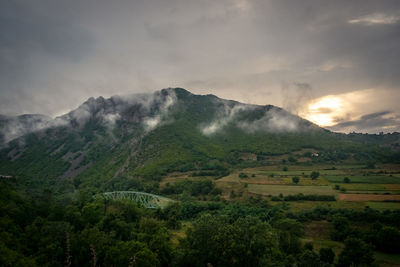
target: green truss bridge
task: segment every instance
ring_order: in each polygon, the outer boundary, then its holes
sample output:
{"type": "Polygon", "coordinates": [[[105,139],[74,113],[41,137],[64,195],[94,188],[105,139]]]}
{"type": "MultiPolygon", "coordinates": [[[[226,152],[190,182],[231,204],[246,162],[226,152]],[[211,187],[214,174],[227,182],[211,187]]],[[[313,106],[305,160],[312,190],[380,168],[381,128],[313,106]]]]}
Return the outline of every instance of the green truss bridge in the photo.
{"type": "Polygon", "coordinates": [[[128,199],[136,202],[142,205],[147,208],[162,208],[166,206],[170,203],[174,201],[174,200],[164,197],[157,195],[152,194],[143,192],[131,191],[116,191],[112,192],[107,192],[96,195],[94,196],[97,197],[102,197],[106,199],[110,199],[114,200],[119,199],[128,199]]]}

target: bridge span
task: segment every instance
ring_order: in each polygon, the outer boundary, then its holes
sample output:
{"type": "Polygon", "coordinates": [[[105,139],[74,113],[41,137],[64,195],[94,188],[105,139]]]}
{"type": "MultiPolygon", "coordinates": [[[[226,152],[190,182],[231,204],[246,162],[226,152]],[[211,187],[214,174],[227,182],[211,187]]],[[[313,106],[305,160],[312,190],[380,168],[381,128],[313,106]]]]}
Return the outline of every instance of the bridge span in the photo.
{"type": "Polygon", "coordinates": [[[128,199],[136,202],[142,205],[147,208],[162,208],[166,206],[170,203],[174,201],[174,200],[164,197],[161,196],[148,193],[135,191],[116,191],[112,192],[107,192],[95,195],[95,197],[102,197],[106,199],[110,199],[114,200],[119,199],[128,199]]]}

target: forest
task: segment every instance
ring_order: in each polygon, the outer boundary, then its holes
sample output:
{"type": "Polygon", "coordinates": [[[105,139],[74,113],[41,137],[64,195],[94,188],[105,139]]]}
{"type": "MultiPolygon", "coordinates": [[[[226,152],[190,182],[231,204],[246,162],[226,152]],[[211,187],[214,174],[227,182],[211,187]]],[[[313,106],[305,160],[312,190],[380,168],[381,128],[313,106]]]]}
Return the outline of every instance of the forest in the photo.
{"type": "Polygon", "coordinates": [[[375,260],[372,251],[376,249],[388,253],[400,253],[400,211],[390,211],[380,212],[369,208],[359,211],[316,207],[308,211],[292,212],[285,202],[275,205],[260,197],[252,197],[240,202],[216,201],[197,201],[192,197],[193,189],[188,189],[190,193],[179,202],[175,202],[162,209],[147,209],[129,200],[107,200],[99,198],[94,199],[88,192],[80,191],[78,199],[57,198],[50,189],[36,195],[27,195],[16,190],[15,181],[2,180],[0,190],[0,228],[0,260],[3,266],[207,266],[285,266],[352,266],[373,266],[375,260]],[[330,247],[315,248],[312,242],[303,242],[304,232],[302,223],[309,221],[323,221],[324,219],[334,225],[330,234],[332,240],[343,242],[345,246],[335,260],[335,254],[330,247]],[[353,226],[356,222],[368,221],[368,227],[361,228],[353,226]]]}

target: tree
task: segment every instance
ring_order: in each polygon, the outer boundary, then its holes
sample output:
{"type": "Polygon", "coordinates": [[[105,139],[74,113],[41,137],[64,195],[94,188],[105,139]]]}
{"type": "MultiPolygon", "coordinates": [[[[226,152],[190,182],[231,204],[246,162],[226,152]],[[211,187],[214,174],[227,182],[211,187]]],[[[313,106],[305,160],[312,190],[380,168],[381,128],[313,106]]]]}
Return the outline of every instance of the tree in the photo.
{"type": "Polygon", "coordinates": [[[298,266],[301,267],[309,267],[311,266],[316,267],[320,267],[324,266],[319,257],[318,254],[312,251],[307,249],[300,255],[298,262],[298,266]]]}
{"type": "Polygon", "coordinates": [[[347,177],[345,177],[343,181],[345,183],[350,183],[350,179],[347,177]]]}
{"type": "Polygon", "coordinates": [[[318,171],[315,171],[311,172],[310,176],[312,180],[314,180],[318,178],[320,174],[318,171]]]}
{"type": "Polygon", "coordinates": [[[313,251],[314,247],[312,242],[307,242],[304,244],[304,248],[307,250],[313,251]]]}
{"type": "Polygon", "coordinates": [[[295,176],[296,177],[292,177],[292,181],[294,184],[298,184],[300,180],[299,177],[295,176]]]}
{"type": "Polygon", "coordinates": [[[370,161],[371,162],[368,162],[365,168],[368,169],[375,169],[376,167],[374,162],[370,161]]]}
{"type": "Polygon", "coordinates": [[[242,172],[239,174],[239,178],[244,179],[244,178],[248,178],[248,175],[242,172]]]}
{"type": "Polygon", "coordinates": [[[338,266],[370,266],[374,262],[373,253],[371,246],[367,244],[362,240],[357,238],[350,237],[345,240],[345,246],[343,250],[339,255],[338,266]]]}
{"type": "Polygon", "coordinates": [[[266,223],[262,222],[258,219],[253,217],[240,218],[232,223],[229,222],[229,218],[225,216],[213,216],[208,214],[202,216],[193,223],[193,228],[188,230],[187,237],[183,243],[187,245],[182,252],[182,257],[181,261],[182,265],[191,266],[205,266],[209,263],[215,266],[260,266],[262,261],[266,258],[272,258],[278,251],[278,240],[272,228],[266,223]]]}
{"type": "Polygon", "coordinates": [[[136,266],[161,266],[160,262],[158,261],[156,253],[154,253],[144,244],[140,242],[134,241],[128,241],[124,242],[119,240],[116,245],[109,248],[106,252],[105,261],[105,265],[110,266],[129,266],[127,265],[136,266]]]}
{"type": "Polygon", "coordinates": [[[182,213],[180,204],[178,202],[174,202],[165,208],[165,213],[167,221],[167,227],[171,229],[180,229],[181,225],[180,219],[182,219],[182,213]]]}
{"type": "Polygon", "coordinates": [[[330,248],[321,248],[319,251],[320,256],[320,260],[326,263],[333,264],[334,259],[335,255],[332,249],[330,248]]]}
{"type": "Polygon", "coordinates": [[[348,219],[344,217],[340,216],[334,216],[332,222],[334,229],[331,233],[331,238],[336,241],[342,241],[347,237],[351,230],[350,223],[348,219]]]}
{"type": "Polygon", "coordinates": [[[302,225],[298,222],[292,219],[279,219],[274,225],[275,228],[278,229],[279,235],[279,241],[280,249],[286,253],[293,254],[300,252],[301,248],[301,244],[300,239],[304,234],[302,225]]]}
{"type": "Polygon", "coordinates": [[[393,227],[384,227],[378,232],[377,239],[377,248],[385,252],[392,253],[400,253],[400,231],[393,227]]]}

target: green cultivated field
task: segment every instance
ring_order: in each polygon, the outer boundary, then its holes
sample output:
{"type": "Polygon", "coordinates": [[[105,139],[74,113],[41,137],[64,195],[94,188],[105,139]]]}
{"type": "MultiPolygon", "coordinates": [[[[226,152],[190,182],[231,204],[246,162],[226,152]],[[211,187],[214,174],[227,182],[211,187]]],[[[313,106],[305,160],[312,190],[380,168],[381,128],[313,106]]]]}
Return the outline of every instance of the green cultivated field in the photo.
{"type": "Polygon", "coordinates": [[[367,204],[370,208],[382,211],[383,210],[400,210],[400,202],[367,202],[367,204]]]}
{"type": "MultiPolygon", "coordinates": [[[[329,207],[335,209],[345,209],[358,210],[362,210],[368,205],[364,202],[352,201],[337,201],[333,202],[329,201],[291,201],[290,203],[289,201],[290,209],[295,212],[298,212],[302,210],[310,210],[316,207],[317,206],[329,207]]],[[[270,202],[273,203],[281,203],[279,202],[270,202]]],[[[376,202],[370,202],[373,203],[378,203],[376,202]]]]}
{"type": "Polygon", "coordinates": [[[400,177],[394,176],[385,175],[375,176],[348,176],[350,175],[342,176],[335,176],[329,175],[324,177],[330,182],[335,183],[343,183],[343,179],[347,176],[350,180],[350,183],[356,183],[375,184],[393,184],[400,183],[400,177]]]}
{"type": "MultiPolygon", "coordinates": [[[[350,165],[344,164],[340,165],[312,164],[314,165],[290,164],[282,164],[276,165],[271,165],[241,169],[217,181],[221,189],[229,184],[229,190],[224,190],[224,194],[225,198],[230,199],[229,194],[232,189],[265,196],[294,195],[301,193],[305,195],[336,195],[344,190],[344,193],[362,193],[384,195],[400,194],[400,178],[397,173],[397,169],[392,166],[383,166],[378,169],[365,169],[365,165],[350,165]],[[314,171],[319,172],[319,177],[313,181],[309,176],[314,171]],[[300,179],[297,185],[293,184],[292,178],[296,176],[300,179]],[[343,181],[346,176],[351,180],[348,184],[343,181]],[[240,178],[240,173],[244,173],[247,177],[240,178]],[[335,185],[339,186],[340,190],[335,189],[335,185]],[[287,171],[281,170],[286,167],[287,171]]],[[[335,205],[331,205],[332,208],[348,208],[361,209],[368,205],[360,199],[359,203],[353,203],[349,204],[345,201],[336,202],[335,205]]],[[[305,203],[291,201],[293,209],[297,210],[301,207],[307,208],[305,203]]],[[[386,203],[380,204],[379,209],[382,209],[386,203]]],[[[312,202],[314,205],[318,203],[312,202]]]]}
{"type": "Polygon", "coordinates": [[[248,192],[257,194],[266,195],[278,196],[279,194],[288,195],[292,195],[301,193],[305,194],[326,195],[337,195],[337,191],[333,190],[331,186],[307,186],[285,185],[262,185],[248,184],[248,192]]]}
{"type": "MultiPolygon", "coordinates": [[[[266,175],[272,175],[270,174],[281,176],[300,176],[304,175],[309,176],[314,169],[307,168],[298,170],[291,170],[292,166],[289,166],[287,171],[283,171],[282,168],[283,168],[282,166],[280,170],[272,171],[265,171],[259,172],[266,175]]],[[[346,173],[341,170],[330,170],[318,169],[321,175],[345,175],[346,173]]]]}
{"type": "Polygon", "coordinates": [[[340,184],[341,187],[344,188],[349,191],[386,191],[386,189],[384,185],[378,184],[353,184],[349,183],[351,184],[340,184]]]}

